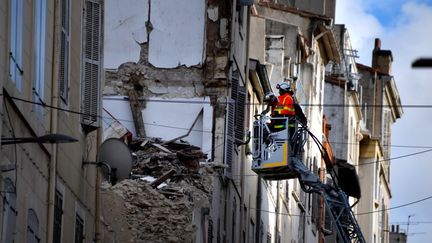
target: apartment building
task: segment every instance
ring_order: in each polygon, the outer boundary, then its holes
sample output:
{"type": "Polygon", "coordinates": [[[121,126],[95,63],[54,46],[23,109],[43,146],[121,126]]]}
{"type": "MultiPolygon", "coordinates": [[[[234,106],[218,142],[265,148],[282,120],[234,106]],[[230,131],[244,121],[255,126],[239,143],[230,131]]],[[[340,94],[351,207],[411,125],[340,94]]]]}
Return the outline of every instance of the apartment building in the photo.
{"type": "Polygon", "coordinates": [[[374,47],[372,53],[372,65],[368,66],[361,64],[356,64],[361,75],[359,83],[363,87],[362,104],[363,107],[362,112],[364,119],[366,128],[363,133],[363,138],[360,142],[359,175],[363,191],[363,196],[358,205],[358,212],[365,212],[380,211],[377,213],[359,215],[359,223],[366,229],[369,241],[389,242],[389,214],[387,210],[390,206],[390,201],[392,196],[390,182],[391,135],[391,127],[403,114],[401,103],[395,80],[392,74],[392,67],[393,57],[391,51],[381,49],[381,39],[375,39],[374,47]]]}
{"type": "MultiPolygon", "coordinates": [[[[367,101],[355,58],[345,26],[334,26],[335,1],[253,1],[241,0],[229,2],[193,0],[186,5],[185,1],[166,2],[146,0],[109,1],[105,2],[105,50],[104,54],[105,82],[103,93],[104,127],[108,130],[114,120],[120,123],[137,138],[159,138],[166,142],[181,138],[208,154],[207,160],[201,162],[217,171],[212,177],[212,200],[199,203],[193,210],[193,223],[197,242],[333,242],[335,238],[323,204],[317,195],[303,193],[297,180],[267,181],[252,171],[251,143],[247,138],[247,133],[253,130],[254,115],[266,108],[262,98],[269,92],[277,93],[276,84],[296,76],[292,84],[296,92],[296,97],[308,119],[308,129],[321,141],[327,141],[326,148],[333,148],[334,164],[349,165],[354,168],[355,184],[352,194],[360,195],[359,185],[366,187],[356,208],[361,213],[370,202],[361,201],[372,187],[365,176],[368,172],[361,167],[367,152],[363,144],[368,138],[368,117],[362,107],[367,101]],[[326,104],[336,104],[340,106],[326,106],[326,104]]],[[[319,149],[310,138],[304,148],[303,163],[326,182],[325,169],[319,149]]],[[[116,235],[108,229],[117,222],[104,221],[104,233],[112,240],[116,235]]],[[[375,226],[361,221],[369,241],[375,226]]],[[[388,97],[396,95],[393,85],[389,90],[388,97]]]]}
{"type": "Polygon", "coordinates": [[[372,68],[355,62],[356,53],[350,43],[348,31],[343,24],[336,27],[339,41],[343,47],[344,53],[341,65],[331,63],[327,66],[325,90],[325,114],[329,124],[332,128],[329,135],[337,164],[348,166],[355,170],[358,177],[346,183],[359,186],[358,190],[353,189],[353,193],[359,195],[351,202],[356,204],[354,210],[358,215],[358,221],[367,242],[389,242],[388,230],[389,226],[387,209],[391,198],[389,165],[391,137],[391,125],[402,116],[401,103],[395,82],[391,72],[392,55],[390,50],[381,50],[381,42],[377,38],[373,52],[372,68]],[[374,211],[379,211],[379,213],[370,213],[374,211]]]}
{"type": "Polygon", "coordinates": [[[70,0],[7,0],[0,3],[0,55],[1,120],[0,185],[2,198],[1,205],[3,210],[0,212],[1,242],[84,242],[97,241],[98,233],[95,222],[97,217],[96,190],[97,186],[96,166],[83,164],[94,161],[99,138],[97,133],[100,122],[98,103],[100,99],[102,52],[103,1],[95,0],[74,1],[70,0]],[[78,141],[60,139],[51,134],[63,134],[78,141]],[[39,138],[47,134],[52,143],[46,143],[39,138]]]}

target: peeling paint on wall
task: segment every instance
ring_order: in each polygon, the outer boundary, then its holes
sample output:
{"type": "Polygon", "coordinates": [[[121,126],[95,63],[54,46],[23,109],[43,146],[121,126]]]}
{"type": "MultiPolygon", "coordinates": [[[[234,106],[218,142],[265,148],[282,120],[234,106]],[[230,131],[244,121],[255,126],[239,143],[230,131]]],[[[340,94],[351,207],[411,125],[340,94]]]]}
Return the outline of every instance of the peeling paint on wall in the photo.
{"type": "Polygon", "coordinates": [[[208,8],[207,13],[208,18],[212,20],[214,22],[216,22],[218,19],[218,7],[214,6],[212,6],[208,8]]]}
{"type": "Polygon", "coordinates": [[[151,8],[150,21],[153,28],[149,36],[149,62],[156,67],[163,68],[174,68],[182,65],[189,66],[201,65],[203,63],[205,15],[205,1],[199,0],[167,0],[165,1],[151,1],[151,8]]]}
{"type": "Polygon", "coordinates": [[[145,24],[148,19],[148,14],[149,0],[124,0],[120,1],[116,0],[105,0],[105,15],[110,17],[105,19],[104,34],[104,68],[118,68],[119,65],[126,62],[138,62],[141,48],[140,44],[146,42],[147,42],[147,33],[145,24]]]}

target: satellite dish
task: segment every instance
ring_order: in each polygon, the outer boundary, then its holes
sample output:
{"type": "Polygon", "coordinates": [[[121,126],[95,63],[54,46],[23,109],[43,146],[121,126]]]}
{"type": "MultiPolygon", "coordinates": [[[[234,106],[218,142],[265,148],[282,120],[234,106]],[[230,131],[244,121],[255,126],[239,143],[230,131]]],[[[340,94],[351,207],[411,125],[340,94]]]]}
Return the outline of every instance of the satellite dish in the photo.
{"type": "Polygon", "coordinates": [[[122,140],[115,138],[110,138],[105,140],[100,147],[100,150],[97,156],[97,163],[103,164],[109,166],[111,171],[107,168],[103,167],[104,176],[114,185],[118,180],[122,180],[128,178],[130,173],[132,169],[132,156],[130,151],[126,144],[122,140]]]}

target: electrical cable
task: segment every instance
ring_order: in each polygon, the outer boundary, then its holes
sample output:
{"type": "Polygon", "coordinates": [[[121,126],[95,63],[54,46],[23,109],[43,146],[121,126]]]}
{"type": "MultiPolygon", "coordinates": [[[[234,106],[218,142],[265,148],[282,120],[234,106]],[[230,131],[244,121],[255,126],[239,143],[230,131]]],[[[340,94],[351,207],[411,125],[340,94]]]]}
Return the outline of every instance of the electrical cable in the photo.
{"type": "MultiPolygon", "coordinates": [[[[359,107],[364,108],[362,107],[373,108],[432,108],[432,104],[420,104],[400,105],[373,105],[367,104],[369,105],[361,104],[358,105],[354,104],[348,104],[350,105],[344,104],[301,104],[301,106],[308,107],[359,107]]],[[[201,104],[211,104],[211,101],[198,101],[172,100],[152,99],[142,98],[137,101],[147,102],[151,102],[172,103],[180,103],[201,104]]],[[[123,97],[123,99],[104,97],[105,100],[116,100],[120,101],[125,100],[129,100],[129,97],[123,97]]],[[[246,106],[250,106],[263,105],[262,103],[246,102],[243,104],[246,106]]],[[[224,102],[218,101],[219,105],[220,104],[236,103],[236,101],[228,101],[224,102]]]]}
{"type": "Polygon", "coordinates": [[[371,211],[370,212],[358,213],[355,215],[362,215],[376,213],[385,211],[389,211],[391,210],[400,208],[408,206],[422,202],[427,200],[432,199],[432,196],[427,196],[429,197],[422,198],[418,200],[407,203],[400,205],[384,209],[371,211]]]}
{"type": "MultiPolygon", "coordinates": [[[[43,106],[49,108],[56,109],[67,112],[80,115],[86,115],[95,116],[93,115],[92,115],[80,112],[62,108],[49,105],[46,104],[27,100],[11,96],[12,99],[24,102],[43,106]]],[[[402,158],[432,151],[432,149],[428,150],[427,150],[410,154],[396,157],[394,158],[385,160],[385,161],[389,160],[402,158]]],[[[432,108],[432,105],[405,105],[402,107],[417,108],[432,108]]],[[[152,125],[165,127],[183,129],[176,127],[168,126],[153,124],[149,124],[147,125],[152,125]]],[[[346,105],[313,105],[316,106],[341,106],[346,107],[346,105]]],[[[398,207],[389,208],[388,210],[398,208],[404,206],[411,205],[409,204],[405,205],[402,205],[398,207]]],[[[382,161],[373,161],[375,162],[365,163],[362,164],[367,164],[378,163],[382,161]]],[[[258,176],[256,175],[243,175],[246,176],[258,176]]],[[[432,198],[432,196],[425,199],[423,200],[426,200],[432,198]]],[[[313,140],[317,139],[313,134],[313,140]]],[[[378,107],[376,106],[370,106],[373,107],[378,107]]],[[[422,199],[418,202],[423,201],[422,199]]],[[[102,118],[104,117],[100,116],[98,116],[102,118]]],[[[378,106],[381,107],[385,107],[383,106],[378,106]]],[[[201,132],[205,132],[207,131],[203,131],[201,132]]],[[[367,213],[363,213],[361,214],[365,214],[367,213]]],[[[366,212],[369,213],[371,212],[366,212]]]]}
{"type": "MultiPolygon", "coordinates": [[[[28,103],[39,105],[48,108],[61,110],[62,111],[80,115],[95,116],[102,119],[113,119],[112,117],[108,117],[100,115],[93,115],[85,113],[57,107],[48,105],[44,103],[41,103],[27,100],[11,96],[11,98],[17,100],[28,103]]],[[[144,123],[145,125],[162,127],[183,130],[189,130],[189,128],[183,128],[174,126],[164,125],[158,124],[144,123]]],[[[398,147],[417,148],[431,148],[432,150],[432,146],[420,146],[400,145],[381,145],[384,146],[398,147]]],[[[210,131],[194,129],[192,131],[196,132],[209,133],[213,133],[210,131]]],[[[178,101],[178,102],[185,103],[208,103],[206,102],[182,101],[178,101]]],[[[115,118],[117,121],[122,122],[134,122],[131,120],[123,119],[119,119],[115,118]]],[[[333,142],[332,141],[329,143],[334,144],[351,144],[356,145],[355,143],[333,142]]],[[[177,103],[177,101],[163,101],[155,100],[155,102],[177,103]]],[[[219,133],[215,132],[215,134],[225,135],[223,134],[225,133],[219,133]]],[[[114,100],[118,100],[120,99],[116,99],[114,100]]],[[[432,104],[431,107],[432,109],[432,104]]]]}
{"type": "MultiPolygon", "coordinates": [[[[11,96],[12,99],[18,100],[24,102],[43,106],[44,107],[55,109],[58,109],[62,111],[69,112],[74,114],[85,115],[89,115],[89,114],[57,107],[51,106],[44,103],[41,103],[27,100],[11,96]]],[[[377,161],[363,163],[358,165],[353,165],[355,166],[359,166],[363,165],[379,163],[385,161],[391,161],[391,160],[403,158],[420,154],[425,153],[432,151],[432,149],[428,150],[427,150],[410,154],[404,155],[398,157],[377,161]]],[[[176,129],[184,130],[188,130],[188,128],[183,128],[172,126],[156,124],[145,123],[146,125],[162,127],[176,129]]],[[[393,145],[396,147],[400,147],[427,148],[432,148],[432,147],[426,146],[417,146],[397,145],[393,145]]],[[[211,131],[192,129],[196,132],[211,133],[211,131]]],[[[119,121],[131,122],[133,121],[122,119],[115,119],[119,121]]],[[[102,118],[112,119],[112,117],[110,117],[98,116],[98,117],[104,119],[102,118]]],[[[218,134],[224,135],[224,133],[220,133],[214,132],[218,134]]],[[[249,176],[253,176],[255,175],[251,175],[249,176]]]]}

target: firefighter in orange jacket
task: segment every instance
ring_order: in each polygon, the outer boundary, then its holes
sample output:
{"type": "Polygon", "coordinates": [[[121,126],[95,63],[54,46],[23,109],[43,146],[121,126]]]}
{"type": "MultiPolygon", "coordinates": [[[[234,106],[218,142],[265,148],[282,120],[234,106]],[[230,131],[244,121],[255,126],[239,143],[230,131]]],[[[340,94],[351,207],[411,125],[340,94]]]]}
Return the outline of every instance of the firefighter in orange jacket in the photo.
{"type": "MultiPolygon", "coordinates": [[[[288,117],[288,124],[290,135],[291,136],[293,135],[295,126],[295,117],[304,125],[306,126],[307,120],[301,108],[297,103],[295,99],[294,94],[291,88],[289,83],[285,82],[280,83],[275,87],[278,88],[280,94],[277,99],[277,103],[273,102],[272,106],[272,110],[271,117],[288,117]]],[[[272,132],[279,131],[285,129],[285,119],[273,119],[271,126],[272,132]]]]}

